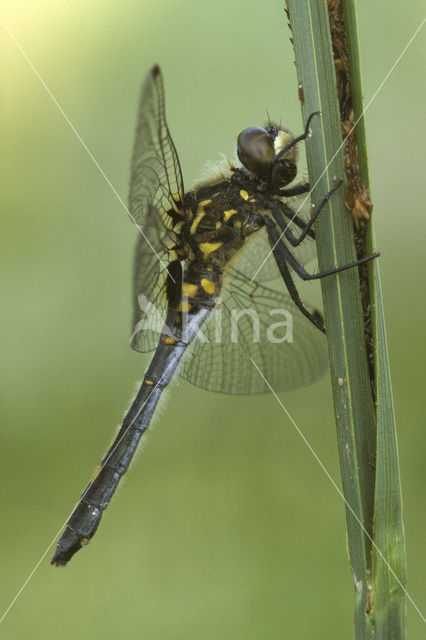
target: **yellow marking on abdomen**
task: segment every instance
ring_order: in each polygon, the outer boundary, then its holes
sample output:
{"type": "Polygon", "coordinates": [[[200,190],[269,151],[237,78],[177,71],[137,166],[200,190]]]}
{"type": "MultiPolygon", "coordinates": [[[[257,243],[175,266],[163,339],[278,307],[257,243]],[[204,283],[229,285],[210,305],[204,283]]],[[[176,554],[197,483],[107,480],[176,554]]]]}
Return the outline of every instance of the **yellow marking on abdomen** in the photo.
{"type": "MultiPolygon", "coordinates": [[[[223,215],[223,219],[225,222],[229,220],[230,217],[237,213],[238,212],[234,209],[229,209],[231,210],[225,210],[223,215]]],[[[240,192],[240,196],[241,194],[243,192],[240,192]]],[[[246,191],[245,193],[247,193],[246,191]]]]}
{"type": "Polygon", "coordinates": [[[165,337],[164,343],[168,345],[172,345],[176,343],[176,340],[173,338],[169,337],[165,337]]]}
{"type": "Polygon", "coordinates": [[[179,311],[186,313],[188,313],[190,310],[192,306],[187,300],[181,300],[179,306],[179,311]]]}
{"type": "Polygon", "coordinates": [[[147,379],[146,378],[144,382],[146,382],[144,383],[150,386],[152,386],[154,384],[152,380],[147,379]]]}
{"type": "Polygon", "coordinates": [[[241,198],[247,201],[249,197],[248,192],[245,190],[240,190],[240,194],[241,198]]]}
{"type": "Polygon", "coordinates": [[[205,292],[211,295],[214,293],[215,289],[215,284],[213,281],[209,280],[206,278],[202,278],[200,282],[201,286],[205,292]]]}
{"type": "Polygon", "coordinates": [[[195,297],[196,294],[198,290],[198,285],[184,282],[183,285],[182,290],[184,295],[190,297],[195,297]]]}
{"type": "Polygon", "coordinates": [[[222,242],[212,243],[206,242],[204,243],[200,243],[199,247],[202,252],[204,255],[204,257],[206,257],[212,252],[216,250],[222,246],[223,244],[222,242]]]}
{"type": "Polygon", "coordinates": [[[206,211],[202,210],[198,212],[195,218],[192,223],[190,230],[190,232],[193,236],[195,234],[197,227],[201,220],[204,216],[206,211]]]}
{"type": "Polygon", "coordinates": [[[219,221],[217,221],[216,224],[216,229],[219,229],[222,225],[223,224],[219,221]]]}

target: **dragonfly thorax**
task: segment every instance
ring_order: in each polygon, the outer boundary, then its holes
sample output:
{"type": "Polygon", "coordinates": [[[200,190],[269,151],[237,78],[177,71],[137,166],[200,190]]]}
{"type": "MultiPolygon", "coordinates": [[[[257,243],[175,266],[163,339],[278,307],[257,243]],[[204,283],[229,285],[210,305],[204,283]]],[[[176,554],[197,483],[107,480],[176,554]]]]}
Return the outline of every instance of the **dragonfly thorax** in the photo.
{"type": "Polygon", "coordinates": [[[202,265],[212,265],[219,270],[223,270],[227,264],[243,246],[247,237],[260,229],[264,224],[262,216],[258,210],[256,194],[241,188],[239,182],[231,180],[217,185],[214,193],[209,193],[210,197],[205,198],[205,191],[203,186],[200,197],[197,190],[191,193],[190,205],[187,209],[186,214],[187,221],[180,227],[179,238],[181,242],[186,248],[185,254],[190,262],[196,262],[202,265]]]}

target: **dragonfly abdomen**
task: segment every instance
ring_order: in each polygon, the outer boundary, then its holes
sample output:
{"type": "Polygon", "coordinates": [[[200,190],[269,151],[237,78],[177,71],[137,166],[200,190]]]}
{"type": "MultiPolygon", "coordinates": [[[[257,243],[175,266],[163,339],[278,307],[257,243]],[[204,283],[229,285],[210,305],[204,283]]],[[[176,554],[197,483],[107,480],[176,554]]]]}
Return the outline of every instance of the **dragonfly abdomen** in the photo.
{"type": "Polygon", "coordinates": [[[97,473],[83,493],[79,502],[67,522],[66,528],[59,541],[51,563],[58,566],[65,565],[78,550],[87,545],[97,530],[104,511],[109,504],[122,477],[129,467],[143,434],[149,427],[156,407],[164,389],[171,380],[189,344],[197,334],[210,312],[210,308],[202,306],[189,318],[185,341],[168,336],[169,329],[166,325],[151,363],[140,389],[125,418],[118,434],[104,457],[97,473]]]}
{"type": "Polygon", "coordinates": [[[87,545],[97,530],[104,511],[109,504],[115,492],[122,477],[127,470],[135,453],[142,436],[149,426],[154,411],[166,383],[159,383],[154,387],[144,378],[141,388],[118,433],[91,482],[83,493],[79,502],[68,521],[66,528],[58,543],[56,551],[50,564],[65,565],[81,547],[87,545]]]}

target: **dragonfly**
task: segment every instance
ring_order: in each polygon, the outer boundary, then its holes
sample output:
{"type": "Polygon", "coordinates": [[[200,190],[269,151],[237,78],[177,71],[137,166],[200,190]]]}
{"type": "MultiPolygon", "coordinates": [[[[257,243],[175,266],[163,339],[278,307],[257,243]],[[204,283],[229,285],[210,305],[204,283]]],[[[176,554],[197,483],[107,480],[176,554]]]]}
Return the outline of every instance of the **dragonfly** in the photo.
{"type": "Polygon", "coordinates": [[[310,190],[307,182],[293,184],[297,174],[297,144],[308,137],[314,112],[308,119],[304,132],[296,137],[280,126],[270,122],[263,127],[250,127],[239,133],[237,145],[240,166],[230,162],[213,176],[185,192],[179,158],[166,121],[164,85],[159,65],[151,67],[142,86],[132,160],[128,212],[139,229],[134,266],[134,306],[132,348],[140,352],[155,351],[140,388],[114,440],[67,522],[51,561],[56,566],[65,565],[94,535],[123,475],[127,471],[143,434],[149,428],[162,393],[177,371],[189,382],[208,390],[233,394],[252,394],[269,391],[269,385],[277,391],[289,390],[311,384],[323,374],[328,364],[323,320],[320,312],[302,301],[293,279],[292,271],[305,281],[329,276],[374,258],[377,254],[315,274],[308,273],[304,266],[314,244],[314,222],[340,183],[336,184],[306,220],[294,212],[290,203],[310,190]],[[267,283],[277,279],[281,282],[280,291],[267,283]],[[264,261],[255,281],[251,277],[264,261]],[[262,372],[263,378],[251,363],[250,357],[262,372]]]}

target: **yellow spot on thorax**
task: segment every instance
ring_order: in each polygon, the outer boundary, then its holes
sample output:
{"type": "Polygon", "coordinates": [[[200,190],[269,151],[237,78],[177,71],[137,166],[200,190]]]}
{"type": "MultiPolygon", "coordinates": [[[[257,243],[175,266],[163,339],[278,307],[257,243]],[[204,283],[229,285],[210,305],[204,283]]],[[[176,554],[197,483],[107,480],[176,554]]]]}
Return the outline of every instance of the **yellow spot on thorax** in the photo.
{"type": "MultiPolygon", "coordinates": [[[[230,217],[237,213],[238,212],[234,209],[229,209],[231,210],[225,210],[223,215],[223,219],[224,221],[228,221],[230,217]]],[[[240,195],[242,195],[242,192],[240,192],[240,195]]],[[[247,195],[247,192],[243,192],[246,193],[247,195]]]]}
{"type": "Polygon", "coordinates": [[[164,343],[168,345],[172,345],[176,343],[176,340],[173,338],[169,337],[165,337],[164,343]]]}
{"type": "Polygon", "coordinates": [[[184,295],[190,297],[194,297],[196,294],[198,290],[198,285],[184,282],[183,285],[182,290],[184,295]]]}
{"type": "Polygon", "coordinates": [[[190,230],[190,232],[193,236],[195,234],[197,227],[201,220],[204,216],[206,211],[202,210],[198,212],[195,218],[192,223],[190,230]]]}
{"type": "Polygon", "coordinates": [[[205,257],[206,257],[212,252],[216,250],[221,247],[223,243],[222,242],[218,242],[214,243],[204,242],[206,243],[200,243],[199,247],[205,257]]]}
{"type": "Polygon", "coordinates": [[[206,278],[202,278],[200,282],[201,286],[205,292],[211,295],[214,293],[215,289],[215,284],[213,281],[209,280],[206,278]]]}
{"type": "Polygon", "coordinates": [[[222,225],[223,224],[219,221],[217,221],[216,224],[216,229],[219,229],[222,225]]]}
{"type": "Polygon", "coordinates": [[[212,200],[210,199],[209,199],[201,201],[198,205],[197,212],[197,214],[191,225],[190,232],[191,234],[195,234],[198,225],[201,220],[204,216],[206,212],[205,211],[205,207],[210,204],[211,204],[212,200]]]}
{"type": "Polygon", "coordinates": [[[181,300],[179,306],[179,311],[186,313],[188,313],[190,310],[192,306],[187,300],[181,300]]]}
{"type": "Polygon", "coordinates": [[[146,384],[150,386],[152,386],[154,384],[153,381],[149,380],[150,379],[145,379],[144,383],[145,381],[145,385],[146,384]]]}
{"type": "Polygon", "coordinates": [[[245,190],[240,190],[240,194],[241,198],[247,201],[249,197],[248,192],[245,190]]]}

